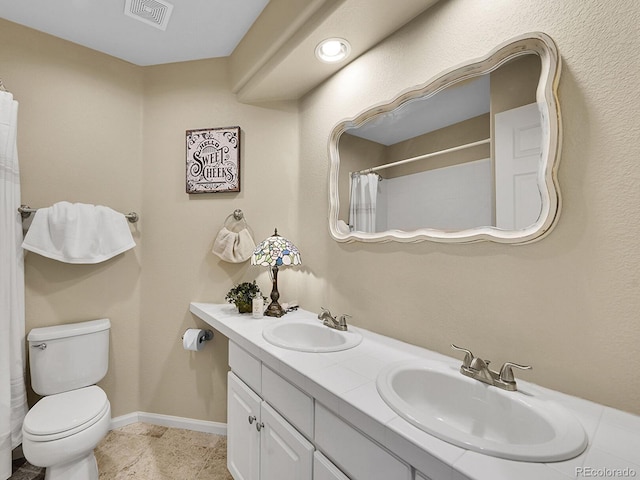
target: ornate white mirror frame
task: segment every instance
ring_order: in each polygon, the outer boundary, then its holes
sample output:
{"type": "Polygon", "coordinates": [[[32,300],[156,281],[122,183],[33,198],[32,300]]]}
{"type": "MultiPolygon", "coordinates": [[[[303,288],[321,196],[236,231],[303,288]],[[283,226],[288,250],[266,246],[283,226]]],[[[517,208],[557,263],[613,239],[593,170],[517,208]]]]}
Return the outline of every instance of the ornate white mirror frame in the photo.
{"type": "Polygon", "coordinates": [[[433,241],[451,243],[462,243],[485,241],[514,244],[529,243],[540,239],[550,232],[557,222],[561,205],[560,193],[556,175],[559,162],[561,142],[561,121],[557,93],[561,65],[556,46],[552,39],[544,33],[535,32],[522,35],[500,45],[483,58],[473,60],[445,71],[434,79],[422,85],[405,91],[390,102],[372,107],[354,118],[341,121],[332,130],[329,141],[330,172],[329,177],[329,225],[331,237],[340,242],[386,242],[390,241],[405,242],[433,241]],[[525,228],[517,230],[508,230],[485,226],[456,231],[451,231],[423,228],[412,231],[393,230],[371,233],[350,230],[344,221],[339,221],[339,183],[340,159],[338,146],[341,135],[346,131],[360,126],[379,116],[392,111],[417,98],[430,97],[451,86],[491,72],[507,62],[519,56],[533,54],[539,56],[541,63],[541,71],[536,93],[536,99],[542,123],[542,144],[538,183],[541,199],[541,212],[536,222],[525,228]]]}

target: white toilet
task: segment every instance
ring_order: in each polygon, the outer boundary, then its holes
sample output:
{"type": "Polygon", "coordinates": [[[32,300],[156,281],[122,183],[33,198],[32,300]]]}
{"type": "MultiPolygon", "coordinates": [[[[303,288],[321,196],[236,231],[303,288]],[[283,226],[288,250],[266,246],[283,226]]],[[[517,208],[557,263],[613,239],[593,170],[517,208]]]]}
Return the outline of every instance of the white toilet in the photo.
{"type": "Polygon", "coordinates": [[[110,404],[104,391],[94,384],[104,377],[108,368],[110,322],[107,318],[84,322],[33,329],[28,335],[31,381],[33,390],[44,397],[29,410],[23,422],[23,450],[25,457],[31,464],[46,468],[45,480],[98,480],[98,470],[93,450],[109,431],[111,418],[110,404]]]}

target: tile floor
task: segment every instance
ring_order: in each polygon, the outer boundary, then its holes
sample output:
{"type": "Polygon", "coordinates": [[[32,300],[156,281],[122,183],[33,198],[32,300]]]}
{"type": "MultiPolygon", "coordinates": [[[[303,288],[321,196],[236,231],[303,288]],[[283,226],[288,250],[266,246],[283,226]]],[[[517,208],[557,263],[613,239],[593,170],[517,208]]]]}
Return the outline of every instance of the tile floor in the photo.
{"type": "Polygon", "coordinates": [[[44,470],[37,467],[30,465],[24,458],[13,460],[13,471],[12,475],[8,480],[44,480],[44,470]]]}
{"type": "MultiPolygon", "coordinates": [[[[226,467],[226,437],[217,435],[159,426],[143,423],[134,423],[111,431],[97,447],[95,453],[100,473],[99,480],[120,480],[124,479],[147,480],[233,480],[226,467]]],[[[44,476],[41,470],[26,463],[15,472],[9,480],[42,480],[44,476]]]]}

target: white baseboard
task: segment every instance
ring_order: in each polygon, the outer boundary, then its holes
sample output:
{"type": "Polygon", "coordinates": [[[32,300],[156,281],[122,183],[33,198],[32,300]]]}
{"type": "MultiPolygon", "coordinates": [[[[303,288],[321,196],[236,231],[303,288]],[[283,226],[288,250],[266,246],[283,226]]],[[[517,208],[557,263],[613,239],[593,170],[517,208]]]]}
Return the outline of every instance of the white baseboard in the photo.
{"type": "Polygon", "coordinates": [[[139,422],[139,412],[135,412],[113,418],[111,419],[110,430],[111,430],[123,427],[129,425],[133,423],[139,422]]]}
{"type": "Polygon", "coordinates": [[[227,428],[226,424],[222,423],[160,414],[141,412],[133,412],[125,415],[112,418],[111,423],[111,430],[118,428],[137,422],[141,422],[174,428],[180,428],[194,431],[217,434],[226,436],[227,428]]]}

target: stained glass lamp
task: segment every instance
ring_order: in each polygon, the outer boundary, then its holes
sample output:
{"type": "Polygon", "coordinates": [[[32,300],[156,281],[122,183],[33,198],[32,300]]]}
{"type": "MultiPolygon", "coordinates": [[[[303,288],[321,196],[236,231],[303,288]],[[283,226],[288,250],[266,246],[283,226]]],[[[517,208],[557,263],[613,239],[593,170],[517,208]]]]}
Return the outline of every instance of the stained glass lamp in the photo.
{"type": "Polygon", "coordinates": [[[278,302],[280,296],[277,287],[277,276],[279,267],[285,266],[300,265],[301,261],[300,254],[297,247],[289,240],[279,235],[276,228],[274,234],[263,241],[257,246],[251,257],[251,264],[268,267],[273,286],[270,297],[271,301],[265,312],[266,316],[280,317],[286,313],[278,302]]]}

